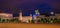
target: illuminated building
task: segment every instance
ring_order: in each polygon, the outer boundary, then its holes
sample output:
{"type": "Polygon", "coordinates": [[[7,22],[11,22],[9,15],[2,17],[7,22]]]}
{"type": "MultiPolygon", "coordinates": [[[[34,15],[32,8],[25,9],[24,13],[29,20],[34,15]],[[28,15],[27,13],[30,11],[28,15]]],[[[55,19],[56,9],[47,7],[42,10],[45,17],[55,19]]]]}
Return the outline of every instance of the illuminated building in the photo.
{"type": "Polygon", "coordinates": [[[32,17],[30,16],[23,16],[22,18],[22,22],[27,22],[27,21],[32,19],[32,17]]]}
{"type": "Polygon", "coordinates": [[[19,16],[19,20],[21,20],[23,22],[28,22],[28,20],[32,20],[32,15],[30,13],[30,16],[22,16],[22,11],[20,11],[19,16]]]}
{"type": "Polygon", "coordinates": [[[39,18],[46,18],[45,15],[40,15],[39,18]]]}
{"type": "Polygon", "coordinates": [[[0,13],[0,18],[5,19],[12,19],[13,18],[13,14],[5,13],[0,13]]]}
{"type": "Polygon", "coordinates": [[[60,14],[55,14],[56,18],[60,19],[60,14]]]}
{"type": "Polygon", "coordinates": [[[19,16],[19,20],[24,21],[29,20],[33,20],[34,17],[34,20],[38,18],[36,16],[40,14],[37,9],[36,11],[35,9],[36,14],[35,12],[35,16],[34,14],[33,17],[31,13],[30,16],[22,16],[22,11],[20,10],[19,16]]]}
{"type": "Polygon", "coordinates": [[[18,19],[20,17],[13,17],[13,19],[18,19]]]}

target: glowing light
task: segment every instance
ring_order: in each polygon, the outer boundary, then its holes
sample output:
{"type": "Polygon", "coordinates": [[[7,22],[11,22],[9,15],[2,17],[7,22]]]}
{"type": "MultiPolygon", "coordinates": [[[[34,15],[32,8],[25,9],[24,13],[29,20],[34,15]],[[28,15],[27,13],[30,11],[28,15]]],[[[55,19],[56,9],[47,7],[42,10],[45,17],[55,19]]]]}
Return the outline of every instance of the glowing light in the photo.
{"type": "Polygon", "coordinates": [[[49,13],[52,14],[54,14],[54,12],[49,13]]]}

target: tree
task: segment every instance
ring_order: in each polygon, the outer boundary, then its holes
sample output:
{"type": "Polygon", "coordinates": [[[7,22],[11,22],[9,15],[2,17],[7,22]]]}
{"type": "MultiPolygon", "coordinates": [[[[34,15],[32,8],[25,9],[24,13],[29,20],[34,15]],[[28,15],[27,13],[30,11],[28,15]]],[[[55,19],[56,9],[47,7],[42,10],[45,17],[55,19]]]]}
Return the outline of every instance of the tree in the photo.
{"type": "Polygon", "coordinates": [[[57,23],[57,18],[56,18],[52,21],[55,23],[57,23]]]}
{"type": "Polygon", "coordinates": [[[51,23],[53,23],[53,19],[51,17],[50,22],[51,23]]]}
{"type": "Polygon", "coordinates": [[[34,23],[34,20],[31,20],[31,23],[34,23]]]}
{"type": "Polygon", "coordinates": [[[40,23],[41,21],[42,20],[37,20],[37,23],[40,23]]]}
{"type": "Polygon", "coordinates": [[[59,19],[57,19],[57,23],[60,23],[59,19]]]}
{"type": "Polygon", "coordinates": [[[0,21],[1,23],[1,19],[0,17],[0,21]]]}
{"type": "Polygon", "coordinates": [[[2,19],[3,24],[5,21],[5,19],[2,19]]]}
{"type": "Polygon", "coordinates": [[[41,20],[41,23],[43,23],[43,17],[41,20]]]}

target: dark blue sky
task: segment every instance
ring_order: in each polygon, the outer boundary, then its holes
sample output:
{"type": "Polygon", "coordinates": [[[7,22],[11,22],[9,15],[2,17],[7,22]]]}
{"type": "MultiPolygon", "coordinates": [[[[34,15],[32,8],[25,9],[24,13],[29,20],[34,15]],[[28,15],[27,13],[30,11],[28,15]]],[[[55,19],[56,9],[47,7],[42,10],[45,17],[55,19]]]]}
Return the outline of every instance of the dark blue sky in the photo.
{"type": "Polygon", "coordinates": [[[60,13],[59,9],[60,11],[60,0],[0,0],[0,11],[7,13],[13,13],[15,17],[16,16],[17,16],[20,10],[20,7],[23,13],[23,15],[29,15],[30,13],[33,14],[35,13],[34,10],[38,9],[41,14],[49,14],[49,12],[54,11],[56,13],[60,13]]]}

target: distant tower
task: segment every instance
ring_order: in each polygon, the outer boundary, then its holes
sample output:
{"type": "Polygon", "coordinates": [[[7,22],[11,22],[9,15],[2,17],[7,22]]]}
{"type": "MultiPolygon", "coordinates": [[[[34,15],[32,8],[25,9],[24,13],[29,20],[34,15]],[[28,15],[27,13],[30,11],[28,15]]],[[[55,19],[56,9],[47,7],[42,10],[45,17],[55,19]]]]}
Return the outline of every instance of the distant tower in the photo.
{"type": "Polygon", "coordinates": [[[36,20],[38,18],[36,17],[40,15],[40,14],[38,10],[39,9],[35,10],[35,14],[33,15],[32,16],[32,20],[36,20]]]}
{"type": "Polygon", "coordinates": [[[37,10],[39,9],[35,10],[35,14],[40,15],[39,11],[37,10]]]}
{"type": "Polygon", "coordinates": [[[19,16],[19,20],[23,21],[22,20],[22,11],[20,10],[19,16]]]}

